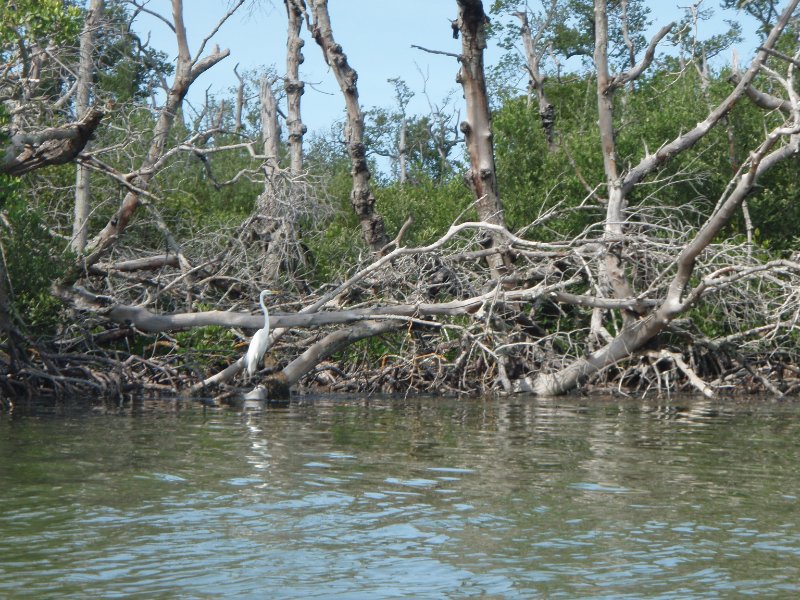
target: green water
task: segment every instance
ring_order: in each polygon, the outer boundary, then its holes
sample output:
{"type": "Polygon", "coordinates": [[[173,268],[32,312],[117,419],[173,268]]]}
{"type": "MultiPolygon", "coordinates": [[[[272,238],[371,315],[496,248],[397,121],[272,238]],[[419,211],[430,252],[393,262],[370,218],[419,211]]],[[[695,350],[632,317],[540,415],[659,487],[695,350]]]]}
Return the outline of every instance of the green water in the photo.
{"type": "Polygon", "coordinates": [[[205,409],[198,404],[165,402],[135,403],[101,411],[64,408],[44,413],[0,415],[0,598],[628,598],[800,597],[800,402],[671,400],[645,402],[568,399],[513,399],[315,400],[261,412],[205,409]]]}

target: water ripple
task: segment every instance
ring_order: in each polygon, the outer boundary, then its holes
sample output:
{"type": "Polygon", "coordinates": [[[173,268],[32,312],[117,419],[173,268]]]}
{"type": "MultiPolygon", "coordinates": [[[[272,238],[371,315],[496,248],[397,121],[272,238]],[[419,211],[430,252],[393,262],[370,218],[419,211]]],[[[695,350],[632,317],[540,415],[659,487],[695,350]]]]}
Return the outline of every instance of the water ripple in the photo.
{"type": "Polygon", "coordinates": [[[260,413],[210,412],[191,407],[166,414],[159,411],[79,415],[69,418],[0,420],[0,597],[167,597],[376,598],[403,597],[576,598],[695,598],[745,595],[800,596],[800,413],[796,404],[722,406],[704,400],[646,404],[514,398],[507,400],[318,401],[260,413]]]}

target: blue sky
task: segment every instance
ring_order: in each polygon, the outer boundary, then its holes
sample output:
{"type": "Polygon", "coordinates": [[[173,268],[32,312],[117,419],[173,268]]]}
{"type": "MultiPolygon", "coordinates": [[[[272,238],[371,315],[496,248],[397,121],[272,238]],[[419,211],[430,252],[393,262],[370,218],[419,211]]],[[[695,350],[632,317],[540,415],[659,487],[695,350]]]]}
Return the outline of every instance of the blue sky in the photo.
{"type": "MultiPolygon", "coordinates": [[[[351,65],[359,74],[358,86],[362,107],[393,107],[393,86],[386,80],[393,77],[402,77],[416,94],[409,108],[409,113],[428,113],[428,103],[422,92],[424,84],[431,102],[440,104],[450,90],[457,90],[453,98],[457,108],[463,102],[455,80],[458,67],[455,58],[425,53],[411,48],[412,44],[443,51],[457,53],[461,42],[452,38],[450,23],[457,13],[456,0],[328,0],[334,35],[343,48],[351,65]]],[[[231,51],[231,55],[202,76],[196,83],[189,98],[192,103],[199,105],[209,85],[211,93],[221,92],[237,83],[232,68],[239,62],[239,71],[274,65],[280,75],[285,71],[286,15],[281,0],[251,0],[226,23],[212,41],[231,51]]],[[[303,30],[305,63],[301,67],[301,76],[307,83],[303,104],[303,119],[311,132],[323,130],[343,114],[343,100],[335,80],[324,63],[319,49],[307,33],[303,30]]],[[[202,38],[210,32],[226,9],[227,3],[221,0],[184,0],[185,19],[192,52],[196,52],[202,38]]],[[[144,14],[134,28],[145,36],[150,31],[152,45],[167,52],[171,58],[175,55],[174,37],[164,24],[144,14]]],[[[652,0],[649,4],[654,22],[653,30],[683,14],[676,6],[685,6],[693,0],[652,0]]],[[[722,15],[713,0],[706,0],[704,6],[715,9],[718,18],[703,27],[701,38],[717,32],[722,28],[722,15]]],[[[167,16],[171,15],[170,0],[151,0],[147,7],[167,16]]],[[[738,49],[742,60],[749,60],[753,50],[753,41],[742,44],[738,49]]],[[[486,61],[498,60],[499,51],[490,47],[486,61]]],[[[752,24],[744,23],[746,33],[752,31],[752,24]]]]}

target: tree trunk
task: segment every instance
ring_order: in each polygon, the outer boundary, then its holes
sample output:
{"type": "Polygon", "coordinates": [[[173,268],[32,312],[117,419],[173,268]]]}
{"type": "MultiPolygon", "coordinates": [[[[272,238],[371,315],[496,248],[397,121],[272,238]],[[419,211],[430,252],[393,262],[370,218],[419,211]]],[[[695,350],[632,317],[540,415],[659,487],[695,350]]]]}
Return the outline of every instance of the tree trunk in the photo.
{"type": "MultiPolygon", "coordinates": [[[[613,118],[613,101],[616,85],[609,72],[607,51],[608,39],[607,0],[595,0],[595,47],[594,58],[597,80],[598,124],[601,138],[602,154],[608,194],[606,219],[604,225],[604,236],[606,247],[600,277],[602,288],[616,298],[628,298],[634,295],[626,276],[621,257],[624,250],[623,238],[626,206],[626,198],[622,188],[618,170],[613,118]]],[[[630,324],[632,317],[628,312],[623,310],[623,323],[630,324]]]]}
{"type": "Polygon", "coordinates": [[[280,129],[277,102],[266,74],[261,77],[260,93],[262,134],[266,159],[266,175],[265,188],[259,200],[257,209],[264,219],[260,224],[258,235],[265,244],[265,253],[261,262],[262,280],[265,284],[274,286],[278,280],[281,272],[281,264],[286,257],[286,243],[291,237],[290,232],[294,230],[291,210],[281,204],[281,188],[284,182],[277,174],[279,166],[279,153],[280,129]]]}
{"type": "Polygon", "coordinates": [[[778,135],[766,141],[760,150],[751,157],[753,163],[749,172],[744,175],[718,211],[711,216],[695,237],[684,249],[676,260],[677,269],[666,296],[656,310],[645,318],[634,321],[624,327],[616,337],[604,347],[578,360],[556,373],[539,375],[534,379],[527,378],[517,383],[517,391],[528,391],[543,395],[560,395],[576,387],[592,375],[630,356],[667,327],[675,318],[693,305],[709,282],[704,280],[693,290],[687,292],[687,286],[694,270],[696,257],[708,246],[741,206],[746,197],[752,192],[760,176],[774,165],[796,154],[800,149],[800,136],[796,133],[791,136],[790,143],[768,154],[764,155],[777,141],[778,135]]]}
{"type": "Polygon", "coordinates": [[[398,176],[400,185],[404,185],[407,181],[407,131],[408,127],[407,120],[404,116],[401,122],[399,135],[397,156],[398,160],[398,176]]]}
{"type": "MultiPolygon", "coordinates": [[[[89,8],[80,37],[80,56],[77,82],[75,112],[78,119],[82,118],[90,107],[90,96],[92,87],[94,71],[94,44],[95,30],[102,16],[104,8],[104,0],[91,0],[89,8]]],[[[75,200],[72,242],[72,249],[77,254],[81,254],[86,246],[90,205],[90,193],[89,170],[83,165],[78,163],[76,177],[75,200]]]]}
{"type": "Polygon", "coordinates": [[[313,22],[312,35],[322,50],[326,61],[333,71],[345,99],[348,114],[346,133],[348,152],[351,159],[353,184],[351,202],[360,222],[364,238],[370,249],[376,252],[382,249],[387,243],[383,219],[375,209],[375,198],[369,186],[370,174],[366,157],[366,146],[364,142],[364,118],[360,107],[357,86],[357,73],[351,68],[341,47],[334,40],[326,0],[309,0],[312,7],[313,22]]]}
{"type": "MultiPolygon", "coordinates": [[[[504,215],[498,188],[494,157],[490,110],[485,79],[483,51],[486,47],[486,27],[488,19],[484,12],[481,0],[457,0],[459,12],[457,21],[452,26],[460,32],[462,40],[462,52],[459,58],[461,65],[457,79],[463,88],[466,105],[466,119],[459,125],[464,135],[470,162],[470,169],[466,178],[475,198],[475,206],[480,220],[505,227],[504,215]]],[[[507,265],[502,255],[491,255],[488,260],[493,276],[497,278],[505,273],[507,265]]],[[[500,239],[493,239],[493,245],[497,245],[500,239]]]]}
{"type": "Polygon", "coordinates": [[[278,109],[277,102],[272,89],[271,84],[266,74],[261,76],[260,85],[260,103],[263,150],[266,157],[268,171],[272,173],[273,170],[277,169],[279,163],[280,137],[280,126],[278,118],[278,109]]]}
{"type": "Polygon", "coordinates": [[[303,137],[307,130],[301,119],[301,98],[304,92],[304,83],[299,76],[299,65],[305,61],[302,52],[304,41],[299,37],[305,10],[301,0],[285,0],[288,19],[287,46],[287,73],[284,79],[284,87],[287,97],[287,115],[286,124],[288,131],[288,141],[290,165],[290,172],[295,176],[303,171],[303,137]]]}
{"type": "Polygon", "coordinates": [[[239,133],[242,128],[242,114],[245,102],[244,93],[245,82],[243,77],[238,72],[238,63],[234,68],[234,73],[238,80],[238,82],[236,97],[236,104],[234,116],[234,132],[239,133]]]}

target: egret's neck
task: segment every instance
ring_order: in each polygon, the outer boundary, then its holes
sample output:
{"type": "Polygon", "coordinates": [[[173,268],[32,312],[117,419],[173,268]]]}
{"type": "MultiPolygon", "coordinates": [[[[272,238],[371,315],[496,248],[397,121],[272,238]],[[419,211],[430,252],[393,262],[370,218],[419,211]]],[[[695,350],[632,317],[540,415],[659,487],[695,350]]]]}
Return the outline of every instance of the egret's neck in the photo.
{"type": "Polygon", "coordinates": [[[264,314],[264,328],[268,327],[269,322],[268,321],[269,317],[267,308],[265,304],[265,299],[268,294],[266,291],[262,291],[259,296],[259,300],[261,308],[264,314]]]}

